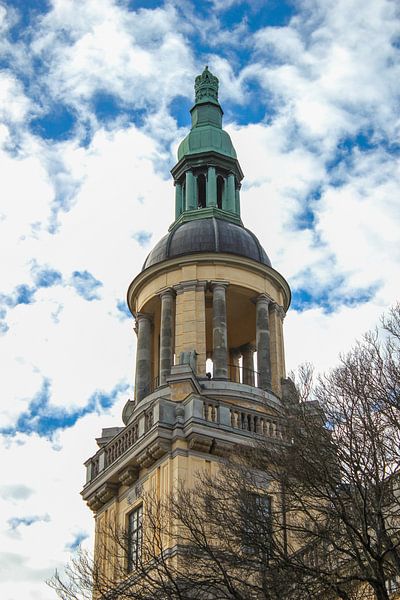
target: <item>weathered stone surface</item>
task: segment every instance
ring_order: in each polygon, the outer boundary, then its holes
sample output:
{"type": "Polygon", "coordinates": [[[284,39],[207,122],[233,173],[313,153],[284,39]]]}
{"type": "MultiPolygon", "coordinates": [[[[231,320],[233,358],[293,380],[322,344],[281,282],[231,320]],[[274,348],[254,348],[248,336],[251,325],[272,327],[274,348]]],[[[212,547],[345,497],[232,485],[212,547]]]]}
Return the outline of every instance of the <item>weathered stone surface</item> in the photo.
{"type": "Polygon", "coordinates": [[[174,311],[174,302],[175,292],[170,288],[160,293],[161,303],[161,314],[160,337],[160,376],[159,385],[165,385],[166,379],[170,373],[173,360],[173,343],[174,311]]]}
{"type": "Polygon", "coordinates": [[[135,391],[136,401],[139,402],[150,392],[151,380],[152,339],[152,322],[151,315],[143,313],[136,314],[137,334],[136,370],[135,385],[135,391]]]}
{"type": "Polygon", "coordinates": [[[271,371],[270,348],[269,315],[269,307],[270,299],[267,295],[263,294],[256,299],[256,335],[257,357],[257,368],[259,380],[258,385],[261,389],[271,389],[271,371]]]}
{"type": "Polygon", "coordinates": [[[212,322],[213,330],[213,375],[214,379],[228,379],[228,361],[227,332],[226,301],[226,290],[227,284],[218,282],[212,282],[213,300],[213,318],[212,322]]]}

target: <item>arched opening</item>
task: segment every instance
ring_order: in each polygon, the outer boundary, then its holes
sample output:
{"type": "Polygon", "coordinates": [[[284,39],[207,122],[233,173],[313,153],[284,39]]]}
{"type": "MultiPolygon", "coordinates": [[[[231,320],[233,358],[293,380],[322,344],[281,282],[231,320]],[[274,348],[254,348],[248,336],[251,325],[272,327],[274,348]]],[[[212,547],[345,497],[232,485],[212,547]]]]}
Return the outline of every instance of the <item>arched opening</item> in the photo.
{"type": "Polygon", "coordinates": [[[224,188],[225,182],[223,177],[218,175],[217,180],[217,208],[222,209],[223,200],[224,188]]]}
{"type": "Polygon", "coordinates": [[[206,208],[206,179],[204,174],[201,174],[197,176],[197,192],[198,204],[198,208],[206,208]]]}
{"type": "Polygon", "coordinates": [[[213,375],[213,362],[211,358],[207,358],[206,363],[206,375],[208,379],[211,379],[213,375]]]}

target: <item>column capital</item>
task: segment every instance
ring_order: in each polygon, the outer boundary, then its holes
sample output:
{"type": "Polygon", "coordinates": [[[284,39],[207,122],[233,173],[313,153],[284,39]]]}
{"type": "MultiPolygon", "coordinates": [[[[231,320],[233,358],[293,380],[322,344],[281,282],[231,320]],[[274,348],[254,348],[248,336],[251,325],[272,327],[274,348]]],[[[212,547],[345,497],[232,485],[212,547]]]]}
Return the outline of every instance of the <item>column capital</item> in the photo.
{"type": "Polygon", "coordinates": [[[177,284],[173,286],[173,289],[176,293],[178,295],[187,291],[204,291],[207,285],[207,281],[203,280],[187,280],[189,281],[184,281],[177,284]]]}
{"type": "Polygon", "coordinates": [[[286,315],[286,313],[283,307],[284,306],[282,306],[275,302],[272,302],[271,305],[271,311],[276,312],[279,317],[280,317],[281,321],[283,321],[286,315]]]}
{"type": "Polygon", "coordinates": [[[274,302],[274,301],[271,296],[270,296],[266,293],[262,293],[257,296],[258,297],[253,298],[253,300],[254,304],[265,303],[269,304],[274,302]]]}
{"type": "Polygon", "coordinates": [[[209,282],[209,286],[212,291],[217,288],[220,287],[225,288],[225,289],[229,286],[229,282],[225,280],[219,280],[221,281],[215,280],[209,282]]]}
{"type": "Polygon", "coordinates": [[[249,343],[248,343],[241,346],[240,346],[239,350],[243,355],[243,353],[252,352],[254,353],[256,350],[257,349],[255,344],[249,343]]]}
{"type": "Polygon", "coordinates": [[[161,298],[165,296],[175,297],[176,293],[174,289],[172,287],[168,287],[161,290],[158,295],[161,298]]]}
{"type": "Polygon", "coordinates": [[[140,312],[136,312],[135,314],[134,312],[134,317],[137,323],[141,320],[147,320],[151,322],[153,321],[153,315],[152,315],[148,313],[140,312]]]}
{"type": "Polygon", "coordinates": [[[233,358],[239,358],[241,356],[242,352],[241,353],[241,348],[231,348],[230,350],[230,354],[231,354],[233,358]]]}

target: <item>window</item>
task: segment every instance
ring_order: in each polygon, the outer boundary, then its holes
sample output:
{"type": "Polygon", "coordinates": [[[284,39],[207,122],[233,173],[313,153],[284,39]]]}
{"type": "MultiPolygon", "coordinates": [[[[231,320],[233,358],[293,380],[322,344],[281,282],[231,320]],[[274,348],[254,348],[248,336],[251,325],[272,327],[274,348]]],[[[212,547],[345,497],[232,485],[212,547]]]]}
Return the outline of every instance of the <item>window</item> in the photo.
{"type": "Polygon", "coordinates": [[[143,533],[142,519],[143,513],[143,507],[140,505],[128,515],[128,572],[131,572],[137,568],[141,557],[143,533]]]}
{"type": "Polygon", "coordinates": [[[271,497],[265,494],[249,493],[246,491],[243,496],[242,503],[242,516],[243,520],[242,531],[242,548],[246,553],[257,554],[261,554],[268,557],[270,553],[271,537],[271,497]]]}
{"type": "Polygon", "coordinates": [[[386,588],[389,593],[392,594],[398,591],[400,586],[399,585],[400,581],[398,576],[394,576],[392,577],[386,581],[386,588]]]}
{"type": "Polygon", "coordinates": [[[206,179],[204,174],[200,174],[197,178],[197,184],[198,208],[206,208],[206,179]]]}

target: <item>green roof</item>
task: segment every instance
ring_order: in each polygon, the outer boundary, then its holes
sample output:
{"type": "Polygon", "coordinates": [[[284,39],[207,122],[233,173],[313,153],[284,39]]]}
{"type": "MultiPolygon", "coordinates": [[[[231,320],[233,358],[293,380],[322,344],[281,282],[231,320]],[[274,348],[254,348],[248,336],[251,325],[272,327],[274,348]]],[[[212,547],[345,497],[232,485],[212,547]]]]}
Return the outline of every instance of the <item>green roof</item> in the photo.
{"type": "Polygon", "coordinates": [[[236,159],[237,156],[230,137],[227,132],[212,125],[197,127],[193,128],[180,144],[178,150],[178,162],[185,156],[214,151],[229,157],[236,159]]]}

